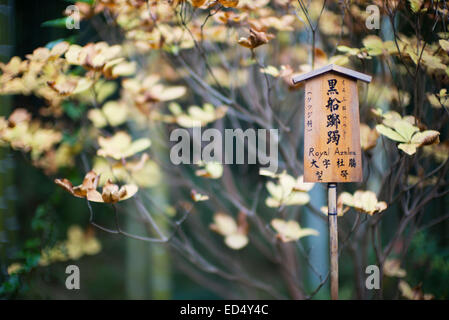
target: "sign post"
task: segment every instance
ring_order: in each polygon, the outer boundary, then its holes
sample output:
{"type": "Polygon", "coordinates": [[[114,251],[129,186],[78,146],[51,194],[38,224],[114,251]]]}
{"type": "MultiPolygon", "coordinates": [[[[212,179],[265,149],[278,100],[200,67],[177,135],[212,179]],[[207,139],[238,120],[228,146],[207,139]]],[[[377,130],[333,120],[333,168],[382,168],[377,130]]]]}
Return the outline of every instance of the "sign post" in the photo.
{"type": "Polygon", "coordinates": [[[305,81],[304,137],[304,182],[310,182],[327,183],[328,197],[328,211],[329,233],[330,268],[331,297],[334,301],[338,299],[338,236],[337,213],[337,183],[361,182],[363,177],[360,137],[359,103],[358,98],[357,79],[367,83],[371,82],[371,76],[339,66],[331,64],[308,73],[297,76],[292,79],[294,84],[305,81]]]}

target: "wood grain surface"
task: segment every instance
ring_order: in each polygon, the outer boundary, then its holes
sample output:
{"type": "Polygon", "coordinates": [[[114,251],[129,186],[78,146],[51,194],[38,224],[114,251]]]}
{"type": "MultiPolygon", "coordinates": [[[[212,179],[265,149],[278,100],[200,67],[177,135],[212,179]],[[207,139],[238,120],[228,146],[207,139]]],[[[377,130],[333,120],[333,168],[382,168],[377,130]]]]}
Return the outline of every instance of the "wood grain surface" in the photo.
{"type": "Polygon", "coordinates": [[[363,176],[362,172],[358,94],[356,80],[333,72],[329,72],[306,81],[305,90],[305,112],[304,116],[305,122],[304,131],[305,135],[304,150],[304,182],[360,182],[363,176]]]}

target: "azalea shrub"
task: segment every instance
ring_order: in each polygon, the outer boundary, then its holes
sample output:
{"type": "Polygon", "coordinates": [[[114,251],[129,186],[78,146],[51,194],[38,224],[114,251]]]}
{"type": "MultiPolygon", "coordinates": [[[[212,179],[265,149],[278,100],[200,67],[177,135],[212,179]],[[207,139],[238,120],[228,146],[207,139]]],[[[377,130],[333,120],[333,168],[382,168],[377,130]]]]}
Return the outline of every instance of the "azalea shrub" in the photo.
{"type": "MultiPolygon", "coordinates": [[[[72,36],[38,48],[23,57],[15,56],[0,65],[0,95],[35,97],[32,108],[18,105],[0,119],[0,146],[21,154],[54,182],[54,191],[84,203],[85,226],[71,226],[66,239],[51,247],[42,245],[31,267],[14,260],[8,268],[9,276],[21,276],[32,269],[100,252],[101,247],[92,230],[135,239],[166,248],[188,276],[223,298],[248,298],[307,299],[328,297],[328,250],[317,241],[327,241],[325,185],[303,182],[304,103],[303,84],[294,85],[291,78],[329,64],[341,65],[373,76],[372,84],[359,84],[361,146],[363,151],[363,182],[338,185],[338,210],[342,298],[428,299],[449,297],[449,290],[433,278],[436,274],[449,278],[448,245],[449,142],[448,138],[449,104],[449,50],[448,9],[446,1],[414,0],[403,1],[203,0],[89,0],[74,2],[79,10],[81,30],[72,30],[72,36]],[[198,129],[278,129],[279,163],[277,172],[268,171],[262,164],[227,164],[201,161],[178,165],[170,162],[171,132],[177,128],[198,129]],[[381,289],[371,291],[365,286],[366,266],[379,266],[381,289]],[[148,234],[129,233],[122,220],[129,217],[144,225],[148,234]],[[109,225],[99,224],[94,216],[99,205],[111,212],[109,225]],[[374,4],[378,10],[379,28],[368,28],[368,20],[377,18],[366,7],[374,4]],[[89,27],[100,40],[88,43],[78,34],[89,27]],[[166,202],[153,197],[154,190],[162,188],[166,202]],[[434,243],[437,250],[425,255],[425,243],[434,243]],[[69,167],[79,173],[76,178],[63,176],[69,167]]],[[[68,14],[46,24],[64,28],[74,19],[68,14]]]]}

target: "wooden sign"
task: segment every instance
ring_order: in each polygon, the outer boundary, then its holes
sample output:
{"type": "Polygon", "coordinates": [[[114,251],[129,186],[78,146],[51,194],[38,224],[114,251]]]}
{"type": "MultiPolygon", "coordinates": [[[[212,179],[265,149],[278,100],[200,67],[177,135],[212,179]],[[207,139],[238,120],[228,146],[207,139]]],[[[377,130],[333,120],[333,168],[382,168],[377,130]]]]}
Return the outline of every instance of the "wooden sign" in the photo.
{"type": "Polygon", "coordinates": [[[293,78],[294,84],[306,80],[305,87],[304,132],[305,139],[304,144],[304,182],[362,182],[362,168],[360,136],[359,107],[357,85],[357,79],[367,82],[371,82],[371,77],[336,65],[330,65],[309,73],[293,78]]]}

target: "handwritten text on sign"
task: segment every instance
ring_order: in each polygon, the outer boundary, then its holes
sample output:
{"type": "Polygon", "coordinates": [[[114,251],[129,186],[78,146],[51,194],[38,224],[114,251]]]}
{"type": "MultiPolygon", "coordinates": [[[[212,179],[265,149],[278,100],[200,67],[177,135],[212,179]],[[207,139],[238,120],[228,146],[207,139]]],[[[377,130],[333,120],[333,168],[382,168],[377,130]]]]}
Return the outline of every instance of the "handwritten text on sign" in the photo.
{"type": "Polygon", "coordinates": [[[357,89],[356,80],[330,72],[306,81],[305,94],[305,117],[304,180],[308,182],[357,182],[362,180],[362,168],[361,157],[359,113],[357,89]]]}

